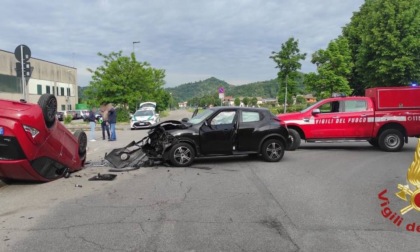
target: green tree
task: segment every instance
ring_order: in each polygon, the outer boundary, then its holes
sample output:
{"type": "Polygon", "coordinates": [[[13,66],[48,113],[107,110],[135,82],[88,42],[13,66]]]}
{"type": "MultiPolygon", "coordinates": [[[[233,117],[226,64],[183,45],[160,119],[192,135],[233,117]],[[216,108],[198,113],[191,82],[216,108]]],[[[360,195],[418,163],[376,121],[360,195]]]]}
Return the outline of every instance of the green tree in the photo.
{"type": "Polygon", "coordinates": [[[305,97],[301,95],[298,95],[296,98],[296,103],[299,104],[306,104],[307,103],[305,97]]]}
{"type": "MultiPolygon", "coordinates": [[[[298,47],[298,41],[291,37],[286,42],[281,45],[281,49],[278,53],[273,51],[270,57],[277,64],[276,68],[279,68],[278,77],[279,82],[280,86],[279,91],[279,101],[280,97],[284,97],[285,104],[292,95],[296,95],[296,79],[298,76],[298,71],[301,67],[300,60],[304,60],[306,57],[306,53],[300,54],[300,51],[298,47]],[[288,97],[288,87],[289,89],[290,97],[288,97]]],[[[286,106],[284,106],[284,114],[286,111],[286,106]]]]}
{"type": "Polygon", "coordinates": [[[115,104],[119,104],[134,111],[140,101],[157,101],[157,111],[164,109],[168,104],[168,94],[163,89],[165,73],[164,70],[152,68],[148,62],[137,62],[134,52],[130,56],[123,56],[121,51],[117,52],[112,52],[107,55],[100,53],[97,55],[103,58],[103,65],[95,69],[97,70],[86,69],[93,74],[89,85],[86,89],[85,93],[89,105],[96,106],[105,102],[110,102],[115,104]]]}
{"type": "Polygon", "coordinates": [[[349,85],[348,78],[351,72],[352,62],[351,53],[348,44],[347,39],[340,37],[330,42],[326,50],[320,49],[313,54],[311,62],[317,65],[317,73],[311,73],[306,76],[305,83],[308,90],[315,93],[318,96],[331,96],[334,92],[339,93],[344,93],[348,96],[352,91],[349,85]]]}
{"type": "Polygon", "coordinates": [[[360,11],[355,13],[352,18],[350,23],[343,29],[343,35],[348,39],[354,62],[354,66],[350,80],[353,87],[358,95],[363,94],[365,89],[369,87],[380,86],[393,86],[406,85],[411,81],[419,81],[420,77],[420,0],[367,0],[361,7],[360,11]]]}
{"type": "Polygon", "coordinates": [[[246,106],[247,107],[250,102],[249,98],[248,97],[244,97],[242,100],[242,101],[245,107],[246,106]]]}
{"type": "Polygon", "coordinates": [[[240,100],[237,96],[237,98],[235,98],[234,102],[235,106],[239,106],[240,104],[240,100]]]}
{"type": "Polygon", "coordinates": [[[259,100],[255,97],[252,97],[250,101],[250,105],[255,106],[257,105],[258,101],[259,100]]]}

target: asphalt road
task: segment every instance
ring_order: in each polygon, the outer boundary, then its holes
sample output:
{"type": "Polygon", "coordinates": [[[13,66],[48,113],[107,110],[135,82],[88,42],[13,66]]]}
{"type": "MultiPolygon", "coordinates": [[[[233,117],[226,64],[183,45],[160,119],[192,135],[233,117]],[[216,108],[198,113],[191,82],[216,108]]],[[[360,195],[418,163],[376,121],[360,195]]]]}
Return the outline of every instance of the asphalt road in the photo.
{"type": "MultiPolygon", "coordinates": [[[[420,225],[420,212],[413,210],[403,216],[402,224],[398,227],[380,213],[385,207],[396,213],[409,204],[394,196],[398,184],[405,184],[407,168],[412,162],[417,139],[413,137],[400,153],[388,153],[380,151],[363,142],[330,144],[304,144],[297,151],[287,152],[280,163],[269,163],[247,157],[199,159],[190,168],[155,167],[120,173],[114,181],[87,181],[98,172],[107,174],[107,167],[88,167],[69,178],[42,184],[25,183],[8,185],[0,189],[0,251],[417,251],[419,246],[420,232],[408,232],[405,225],[412,223],[420,225]],[[377,196],[385,190],[382,196],[388,198],[388,203],[377,196]]],[[[89,142],[88,149],[89,160],[96,163],[111,149],[121,147],[144,136],[146,131],[119,130],[116,142],[101,141],[89,142]]],[[[168,119],[179,119],[189,115],[184,111],[174,111],[168,119]]]]}

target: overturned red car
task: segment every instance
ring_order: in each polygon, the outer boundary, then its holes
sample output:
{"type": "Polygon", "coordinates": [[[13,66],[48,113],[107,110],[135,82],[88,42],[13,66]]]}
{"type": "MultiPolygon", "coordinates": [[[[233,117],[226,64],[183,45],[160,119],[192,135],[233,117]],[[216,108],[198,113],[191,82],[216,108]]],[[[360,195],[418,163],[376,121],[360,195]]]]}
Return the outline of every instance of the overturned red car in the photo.
{"type": "Polygon", "coordinates": [[[27,103],[23,100],[19,101],[5,100],[0,99],[0,179],[5,180],[25,180],[47,182],[67,175],[72,172],[82,169],[86,159],[87,138],[85,132],[78,130],[73,134],[65,128],[65,126],[56,119],[57,105],[57,101],[55,96],[51,94],[45,94],[40,97],[38,104],[27,103]]]}

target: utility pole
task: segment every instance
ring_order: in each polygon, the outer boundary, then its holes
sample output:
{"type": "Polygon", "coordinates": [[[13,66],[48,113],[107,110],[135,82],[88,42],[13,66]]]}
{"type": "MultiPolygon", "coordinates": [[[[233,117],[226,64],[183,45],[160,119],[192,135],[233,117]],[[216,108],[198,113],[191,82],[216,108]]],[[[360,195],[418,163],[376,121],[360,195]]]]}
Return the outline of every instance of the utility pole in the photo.
{"type": "Polygon", "coordinates": [[[135,50],[135,44],[140,43],[140,41],[134,41],[132,42],[133,46],[133,52],[132,50],[133,54],[135,50]]]}

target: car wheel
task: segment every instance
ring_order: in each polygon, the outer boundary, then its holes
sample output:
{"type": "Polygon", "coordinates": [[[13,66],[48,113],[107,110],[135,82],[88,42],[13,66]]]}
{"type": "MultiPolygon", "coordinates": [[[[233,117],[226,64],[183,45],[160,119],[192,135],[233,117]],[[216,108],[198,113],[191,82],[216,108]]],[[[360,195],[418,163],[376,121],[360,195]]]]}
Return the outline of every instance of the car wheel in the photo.
{"type": "Polygon", "coordinates": [[[268,162],[277,162],[281,160],[284,155],[285,148],[284,143],[279,140],[275,139],[268,139],[263,143],[261,153],[263,157],[264,160],[268,162]]]}
{"type": "Polygon", "coordinates": [[[301,142],[301,138],[299,133],[294,129],[289,129],[289,134],[291,138],[292,142],[289,147],[288,150],[293,151],[300,147],[301,142]]]}
{"type": "Polygon", "coordinates": [[[43,94],[39,99],[37,104],[41,107],[46,126],[49,128],[54,125],[55,119],[56,121],[57,105],[57,100],[55,96],[51,94],[43,94]]]}
{"type": "Polygon", "coordinates": [[[78,142],[78,151],[80,156],[82,157],[86,154],[87,142],[87,137],[86,133],[82,130],[77,130],[74,132],[74,136],[77,138],[78,142]]]}
{"type": "Polygon", "coordinates": [[[375,147],[379,147],[378,140],[377,138],[373,138],[369,140],[368,139],[369,144],[370,144],[375,147]]]}
{"type": "Polygon", "coordinates": [[[181,143],[176,144],[170,149],[169,158],[173,166],[180,167],[185,167],[191,165],[193,161],[195,156],[195,152],[193,148],[190,144],[181,142],[181,143]]]}
{"type": "Polygon", "coordinates": [[[393,129],[388,129],[381,133],[378,140],[379,147],[383,150],[389,152],[396,152],[401,150],[404,144],[404,139],[403,135],[399,130],[393,129]]]}

